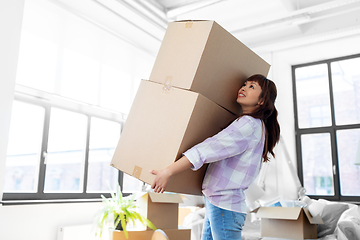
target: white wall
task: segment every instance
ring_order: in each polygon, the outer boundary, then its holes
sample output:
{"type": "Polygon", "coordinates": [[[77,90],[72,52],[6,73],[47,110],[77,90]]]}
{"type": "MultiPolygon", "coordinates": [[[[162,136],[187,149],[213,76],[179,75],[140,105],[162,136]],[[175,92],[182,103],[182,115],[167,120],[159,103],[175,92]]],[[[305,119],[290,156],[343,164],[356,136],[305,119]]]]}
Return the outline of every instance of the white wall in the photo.
{"type": "Polygon", "coordinates": [[[101,206],[100,202],[96,203],[74,203],[68,204],[62,203],[54,204],[22,205],[4,206],[0,207],[0,239],[5,240],[18,240],[22,239],[31,240],[56,240],[59,227],[86,224],[93,224],[94,219],[98,210],[101,206]]]}
{"type": "MultiPolygon", "coordinates": [[[[277,106],[279,113],[279,120],[281,127],[281,133],[284,138],[294,166],[296,166],[293,101],[291,71],[291,65],[325,59],[360,53],[360,36],[354,36],[330,41],[262,55],[272,66],[269,77],[276,83],[278,90],[277,106]]],[[[58,204],[0,206],[0,239],[9,240],[25,239],[30,240],[56,240],[57,232],[60,226],[92,223],[96,212],[100,206],[100,203],[80,203],[58,204]]],[[[0,1],[0,28],[1,32],[0,43],[0,64],[1,68],[0,75],[0,161],[0,176],[4,176],[6,152],[12,101],[14,93],[14,88],[21,23],[23,4],[24,0],[14,0],[10,1],[0,1]]],[[[278,158],[271,163],[266,180],[266,188],[272,192],[274,196],[278,193],[290,198],[296,198],[296,193],[293,189],[294,183],[284,162],[281,152],[276,151],[278,158]],[[279,189],[275,183],[279,183],[279,189]]],[[[0,178],[0,191],[3,185],[3,178],[0,178]]]]}
{"type": "MultiPolygon", "coordinates": [[[[24,0],[15,0],[13,1],[0,1],[0,69],[0,137],[0,175],[4,176],[6,155],[11,112],[12,102],[14,95],[17,62],[19,49],[21,28],[24,3],[24,0]]],[[[2,176],[0,180],[0,193],[2,193],[4,180],[2,176]]],[[[2,198],[2,194],[0,196],[0,201],[2,198]]]]}

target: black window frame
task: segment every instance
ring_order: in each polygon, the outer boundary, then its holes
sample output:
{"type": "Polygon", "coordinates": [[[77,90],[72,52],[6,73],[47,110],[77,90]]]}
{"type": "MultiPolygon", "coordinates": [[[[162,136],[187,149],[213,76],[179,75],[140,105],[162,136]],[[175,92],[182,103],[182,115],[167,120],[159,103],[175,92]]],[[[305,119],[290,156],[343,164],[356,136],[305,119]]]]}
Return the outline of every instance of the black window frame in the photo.
{"type": "Polygon", "coordinates": [[[356,58],[360,58],[360,53],[351,55],[312,62],[303,64],[293,65],[291,66],[292,70],[293,96],[294,109],[295,125],[295,139],[296,147],[297,169],[298,175],[301,182],[304,187],[303,169],[302,162],[302,157],[301,136],[307,134],[326,133],[330,133],[331,147],[331,151],[333,171],[334,196],[326,195],[307,195],[312,198],[317,199],[324,199],[332,201],[355,202],[360,202],[360,196],[342,196],[340,190],[340,180],[338,156],[336,133],[339,130],[360,129],[360,123],[358,124],[336,125],[335,120],[334,97],[332,81],[331,63],[334,62],[356,58]],[[331,126],[327,127],[319,127],[299,128],[298,117],[297,98],[295,69],[302,67],[306,67],[320,64],[327,64],[329,85],[330,102],[331,126]]]}
{"type": "MultiPolygon", "coordinates": [[[[120,137],[124,125],[124,121],[117,121],[105,118],[99,115],[90,113],[90,111],[76,111],[73,109],[54,104],[46,100],[31,96],[24,97],[19,94],[15,94],[14,100],[30,104],[44,108],[45,112],[44,116],[43,133],[42,138],[41,153],[39,159],[39,168],[37,192],[36,193],[22,192],[3,192],[3,197],[1,203],[4,205],[31,204],[46,203],[59,203],[101,201],[101,195],[107,197],[111,197],[110,188],[108,192],[101,192],[91,193],[86,192],[87,181],[88,177],[88,168],[89,146],[90,138],[91,118],[94,117],[112,121],[120,124],[120,137]],[[51,193],[44,193],[45,174],[46,168],[45,157],[43,153],[47,152],[47,148],[49,132],[51,108],[56,108],[77,113],[81,113],[87,117],[86,153],[85,153],[83,178],[83,183],[82,192],[70,193],[71,192],[51,193]]],[[[122,190],[123,188],[123,179],[124,173],[118,169],[118,182],[122,190]]],[[[88,104],[76,103],[81,109],[81,105],[88,106],[88,104]]],[[[123,193],[125,197],[131,193],[123,193]]]]}

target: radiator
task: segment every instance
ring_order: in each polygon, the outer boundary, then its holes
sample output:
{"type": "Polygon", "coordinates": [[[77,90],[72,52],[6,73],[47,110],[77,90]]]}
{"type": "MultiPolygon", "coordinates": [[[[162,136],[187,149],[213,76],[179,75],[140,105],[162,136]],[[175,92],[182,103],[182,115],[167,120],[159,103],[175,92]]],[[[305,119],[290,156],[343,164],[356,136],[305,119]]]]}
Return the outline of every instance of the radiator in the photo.
{"type": "MultiPolygon", "coordinates": [[[[83,225],[63,226],[59,227],[57,235],[57,240],[99,240],[98,236],[96,239],[95,235],[94,226],[93,224],[85,224],[83,225]]],[[[106,230],[103,234],[104,236],[105,234],[106,230]]],[[[108,238],[104,238],[102,239],[106,239],[108,238]]]]}

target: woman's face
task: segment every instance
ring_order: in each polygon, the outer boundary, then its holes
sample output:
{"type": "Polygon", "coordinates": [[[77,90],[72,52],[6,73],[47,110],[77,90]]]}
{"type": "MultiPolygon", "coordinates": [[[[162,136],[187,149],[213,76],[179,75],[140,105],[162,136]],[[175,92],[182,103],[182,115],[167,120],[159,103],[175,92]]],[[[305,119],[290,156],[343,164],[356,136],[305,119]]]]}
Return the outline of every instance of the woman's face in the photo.
{"type": "Polygon", "coordinates": [[[242,106],[243,112],[244,113],[249,113],[255,110],[257,106],[263,104],[259,101],[259,97],[262,91],[261,87],[260,86],[257,82],[253,81],[246,81],[239,91],[238,94],[237,102],[242,106]]]}

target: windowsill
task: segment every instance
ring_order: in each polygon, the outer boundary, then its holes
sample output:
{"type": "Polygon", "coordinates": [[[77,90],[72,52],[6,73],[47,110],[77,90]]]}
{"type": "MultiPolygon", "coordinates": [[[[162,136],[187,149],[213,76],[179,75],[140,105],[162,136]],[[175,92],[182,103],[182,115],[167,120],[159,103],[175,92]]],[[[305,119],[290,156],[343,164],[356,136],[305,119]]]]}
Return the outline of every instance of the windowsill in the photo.
{"type": "Polygon", "coordinates": [[[4,206],[13,205],[23,205],[42,204],[50,204],[69,203],[85,203],[100,202],[103,200],[100,198],[96,198],[98,199],[69,199],[49,200],[6,200],[0,201],[0,204],[4,206]]]}

